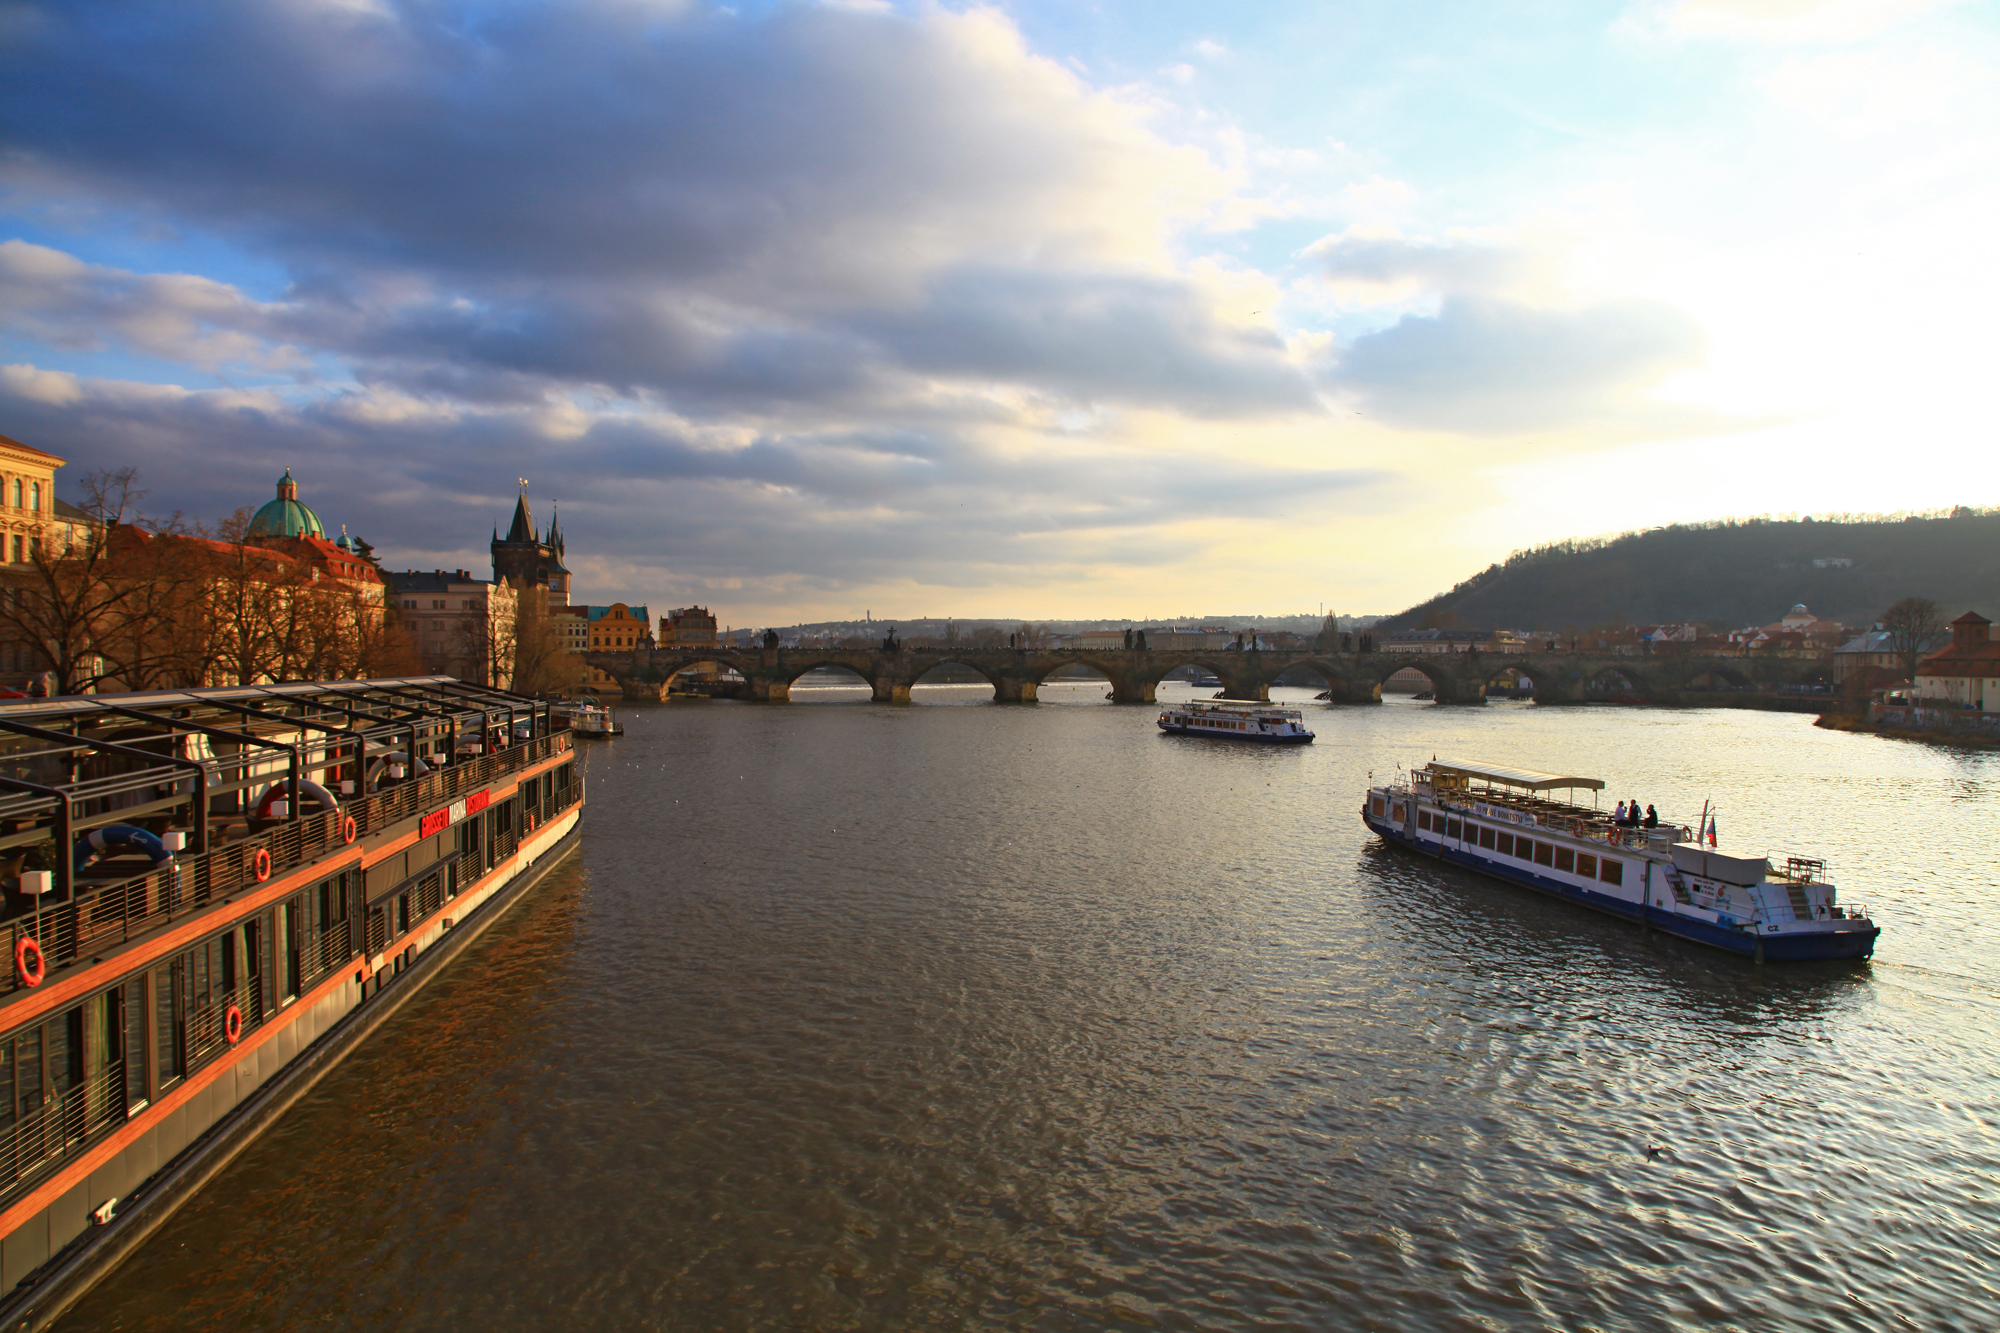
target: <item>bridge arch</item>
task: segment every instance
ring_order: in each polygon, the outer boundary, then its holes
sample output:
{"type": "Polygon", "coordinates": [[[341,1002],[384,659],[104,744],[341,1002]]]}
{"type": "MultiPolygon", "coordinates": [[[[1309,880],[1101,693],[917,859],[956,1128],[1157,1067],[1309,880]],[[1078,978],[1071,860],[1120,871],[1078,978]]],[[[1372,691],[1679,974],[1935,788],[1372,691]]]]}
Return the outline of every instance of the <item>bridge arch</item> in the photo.
{"type": "Polygon", "coordinates": [[[1119,688],[1122,679],[1129,676],[1129,671],[1119,670],[1120,664],[1103,662],[1097,655],[1079,654],[1065,661],[1050,663],[1036,681],[1036,699],[1041,702],[1068,704],[1112,703],[1122,692],[1119,688]]]}
{"type": "Polygon", "coordinates": [[[1603,663],[1590,673],[1583,684],[1583,698],[1589,702],[1612,702],[1616,703],[1649,702],[1656,696],[1657,690],[1641,671],[1621,663],[1603,663]]]}
{"type": "Polygon", "coordinates": [[[1530,698],[1537,684],[1535,676],[1526,665],[1519,662],[1506,662],[1487,672],[1478,689],[1485,698],[1515,699],[1530,698]]]}
{"type": "Polygon", "coordinates": [[[1751,679],[1740,670],[1722,663],[1710,662],[1700,664],[1699,668],[1681,682],[1681,689],[1692,691],[1705,691],[1725,689],[1745,690],[1753,686],[1751,679]]]}
{"type": "Polygon", "coordinates": [[[1272,677],[1271,685],[1298,688],[1311,688],[1328,703],[1379,702],[1380,688],[1371,681],[1366,687],[1339,668],[1336,663],[1316,658],[1292,663],[1272,677]]]}
{"type": "Polygon", "coordinates": [[[876,686],[855,662],[829,657],[816,660],[807,658],[798,663],[790,662],[767,684],[762,697],[804,703],[832,703],[865,702],[873,698],[876,686]],[[799,689],[805,678],[822,672],[827,674],[799,689]],[[847,692],[852,689],[867,692],[856,695],[847,692]]]}
{"type": "Polygon", "coordinates": [[[706,694],[712,697],[733,696],[745,686],[746,680],[733,660],[719,655],[690,654],[685,660],[669,664],[649,662],[641,669],[644,676],[658,676],[661,698],[674,694],[706,694]]]}
{"type": "Polygon", "coordinates": [[[999,682],[987,672],[956,657],[944,656],[924,665],[922,671],[910,680],[911,701],[944,704],[964,704],[994,702],[999,696],[999,682]],[[962,686],[969,683],[948,678],[961,672],[971,674],[987,688],[986,696],[975,698],[968,689],[962,698],[928,698],[920,700],[915,691],[919,688],[929,686],[962,686]]]}
{"type": "Polygon", "coordinates": [[[1434,701],[1442,703],[1456,701],[1460,692],[1457,674],[1446,668],[1441,660],[1445,655],[1437,654],[1407,653],[1403,654],[1379,654],[1371,655],[1380,659],[1368,669],[1379,689],[1401,670],[1414,670],[1429,680],[1434,701]]]}

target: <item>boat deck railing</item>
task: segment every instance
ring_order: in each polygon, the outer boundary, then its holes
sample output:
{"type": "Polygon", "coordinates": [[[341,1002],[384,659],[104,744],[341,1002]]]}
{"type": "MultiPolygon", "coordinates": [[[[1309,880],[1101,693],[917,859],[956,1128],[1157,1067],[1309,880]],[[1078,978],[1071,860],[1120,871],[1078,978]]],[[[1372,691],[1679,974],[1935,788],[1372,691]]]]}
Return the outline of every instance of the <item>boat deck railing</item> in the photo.
{"type": "MultiPolygon", "coordinates": [[[[412,778],[369,796],[342,801],[337,808],[292,818],[262,828],[240,823],[226,827],[221,844],[202,854],[181,856],[154,869],[76,884],[66,901],[48,902],[48,894],[16,904],[2,917],[9,958],[25,936],[34,940],[50,970],[132,938],[324,857],[346,843],[344,821],[353,819],[356,840],[491,784],[496,779],[570,748],[568,732],[558,731],[412,778]]],[[[22,988],[18,969],[9,969],[0,981],[0,996],[22,988]]]]}
{"type": "Polygon", "coordinates": [[[1478,816],[1477,805],[1496,807],[1514,814],[1532,816],[1535,826],[1587,840],[1663,851],[1675,844],[1694,840],[1692,828],[1662,824],[1649,830],[1641,825],[1618,823],[1609,812],[1521,792],[1502,789],[1432,788],[1432,798],[1440,807],[1478,816]]]}

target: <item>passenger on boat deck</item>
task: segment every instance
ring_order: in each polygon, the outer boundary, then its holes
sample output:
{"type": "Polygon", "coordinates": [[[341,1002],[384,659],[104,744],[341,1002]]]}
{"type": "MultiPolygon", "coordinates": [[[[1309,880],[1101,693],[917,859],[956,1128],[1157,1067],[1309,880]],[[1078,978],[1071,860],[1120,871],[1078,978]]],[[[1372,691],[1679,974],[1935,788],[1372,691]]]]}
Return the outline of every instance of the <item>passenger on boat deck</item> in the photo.
{"type": "Polygon", "coordinates": [[[1624,823],[1626,820],[1626,813],[1627,807],[1625,802],[1621,800],[1616,807],[1613,818],[1616,823],[1624,823]]]}
{"type": "Polygon", "coordinates": [[[1659,819],[1655,807],[1650,804],[1645,808],[1644,827],[1650,829],[1658,827],[1659,819]]]}
{"type": "Polygon", "coordinates": [[[1627,822],[1635,827],[1640,824],[1642,817],[1641,807],[1636,797],[1633,797],[1628,806],[1627,822]]]}

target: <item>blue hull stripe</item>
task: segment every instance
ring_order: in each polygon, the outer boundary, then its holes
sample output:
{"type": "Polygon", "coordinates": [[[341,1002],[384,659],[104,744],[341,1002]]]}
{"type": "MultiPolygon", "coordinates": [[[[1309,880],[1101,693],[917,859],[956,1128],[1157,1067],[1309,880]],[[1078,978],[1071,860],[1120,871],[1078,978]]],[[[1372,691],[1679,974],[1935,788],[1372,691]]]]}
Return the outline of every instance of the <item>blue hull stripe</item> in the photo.
{"type": "Polygon", "coordinates": [[[1362,818],[1369,829],[1391,843],[1452,864],[1686,939],[1746,956],[1755,956],[1760,941],[1766,961],[1797,961],[1870,958],[1880,930],[1757,935],[1649,909],[1646,905],[1621,899],[1466,853],[1455,846],[1427,844],[1406,835],[1391,822],[1377,819],[1364,808],[1362,818]]]}
{"type": "Polygon", "coordinates": [[[1160,724],[1160,728],[1165,734],[1194,736],[1207,739],[1215,739],[1272,744],[1302,744],[1309,743],[1315,738],[1313,733],[1293,735],[1262,735],[1232,732],[1210,731],[1206,729],[1178,727],[1160,724]]]}

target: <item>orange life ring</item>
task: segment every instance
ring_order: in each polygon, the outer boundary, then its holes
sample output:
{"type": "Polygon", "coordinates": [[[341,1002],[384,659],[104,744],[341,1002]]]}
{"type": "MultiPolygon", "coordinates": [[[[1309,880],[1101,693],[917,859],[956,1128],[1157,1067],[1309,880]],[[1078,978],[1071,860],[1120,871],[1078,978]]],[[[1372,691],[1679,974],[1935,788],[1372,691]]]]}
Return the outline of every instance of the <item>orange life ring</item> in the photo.
{"type": "Polygon", "coordinates": [[[253,873],[257,882],[261,883],[267,881],[271,877],[272,869],[271,857],[268,848],[260,847],[256,850],[253,860],[253,873]]]}
{"type": "Polygon", "coordinates": [[[354,844],[358,835],[358,828],[355,818],[350,815],[344,817],[341,824],[341,834],[345,844],[354,844]]]}
{"type": "Polygon", "coordinates": [[[232,1003],[225,1011],[223,1023],[224,1036],[230,1045],[235,1045],[241,1038],[244,1020],[241,1010],[232,1003]]]}
{"type": "Polygon", "coordinates": [[[15,951],[17,977],[21,985],[31,988],[39,986],[46,977],[46,960],[42,949],[33,937],[24,935],[18,940],[15,951]]]}
{"type": "Polygon", "coordinates": [[[1610,846],[1620,846],[1622,837],[1621,832],[1615,828],[1610,830],[1607,836],[1607,841],[1610,846]]]}

